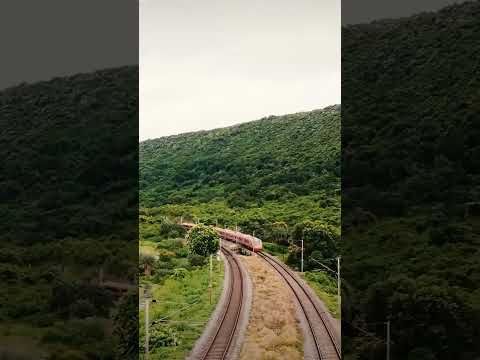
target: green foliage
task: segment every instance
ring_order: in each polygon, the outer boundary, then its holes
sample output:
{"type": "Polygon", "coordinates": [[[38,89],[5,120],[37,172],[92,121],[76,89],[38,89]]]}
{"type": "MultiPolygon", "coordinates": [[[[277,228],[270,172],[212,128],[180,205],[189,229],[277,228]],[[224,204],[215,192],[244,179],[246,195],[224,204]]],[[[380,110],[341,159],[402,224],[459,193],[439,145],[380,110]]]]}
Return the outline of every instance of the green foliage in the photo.
{"type": "Polygon", "coordinates": [[[275,256],[282,258],[288,253],[288,248],[287,246],[274,243],[269,243],[264,241],[262,244],[263,246],[264,251],[265,251],[275,256]]]}
{"type": "Polygon", "coordinates": [[[61,343],[65,345],[71,345],[75,346],[93,343],[98,340],[103,340],[105,336],[103,326],[94,319],[85,319],[83,320],[73,320],[66,323],[59,323],[55,326],[47,331],[42,338],[42,342],[47,343],[61,343]]]}
{"type": "MultiPolygon", "coordinates": [[[[160,319],[167,319],[167,322],[158,322],[150,328],[155,334],[150,347],[152,353],[151,358],[181,360],[185,359],[198,339],[217,304],[222,291],[224,265],[222,261],[213,260],[213,280],[212,303],[210,303],[208,290],[209,280],[209,268],[207,264],[188,269],[177,268],[172,271],[182,276],[169,276],[160,283],[151,282],[152,298],[161,300],[150,307],[150,319],[155,322],[160,319]],[[179,304],[184,308],[179,312],[179,304]]],[[[144,318],[143,309],[140,309],[140,331],[140,351],[142,352],[144,341],[144,318]]]]}
{"type": "Polygon", "coordinates": [[[305,275],[305,279],[309,281],[316,282],[317,284],[321,284],[323,289],[328,293],[334,295],[338,294],[337,293],[337,283],[335,278],[328,274],[324,272],[306,272],[305,275]]]}
{"type": "Polygon", "coordinates": [[[43,81],[33,84],[24,84],[0,91],[1,162],[0,167],[0,212],[2,219],[9,219],[0,223],[2,242],[0,253],[1,320],[8,324],[15,324],[10,335],[37,342],[43,333],[45,342],[38,342],[42,351],[48,350],[51,359],[107,359],[112,357],[111,339],[104,337],[104,323],[115,307],[111,293],[95,285],[99,268],[103,267],[106,276],[113,275],[125,279],[137,265],[138,199],[136,174],[138,170],[137,155],[138,140],[136,133],[138,110],[138,67],[123,67],[43,81]]]}
{"type": "Polygon", "coordinates": [[[95,306],[89,301],[85,299],[80,299],[76,301],[70,306],[70,314],[75,317],[82,318],[80,319],[95,316],[97,312],[95,306]]]}
{"type": "Polygon", "coordinates": [[[340,313],[337,290],[337,281],[334,274],[328,273],[324,271],[320,271],[310,272],[306,271],[304,274],[305,279],[315,292],[319,298],[323,301],[333,316],[340,319],[340,313]]]}
{"type": "Polygon", "coordinates": [[[143,266],[148,266],[152,267],[156,264],[156,260],[154,256],[150,255],[140,254],[139,261],[139,263],[143,266]]]}
{"type": "Polygon", "coordinates": [[[151,332],[151,339],[150,337],[152,347],[160,347],[177,346],[180,344],[180,340],[176,332],[175,328],[168,326],[163,326],[160,325],[152,327],[151,332]]]}
{"type": "Polygon", "coordinates": [[[181,278],[181,279],[185,278],[188,274],[188,273],[187,269],[183,268],[175,268],[172,275],[175,278],[181,278]]]}
{"type": "Polygon", "coordinates": [[[86,311],[87,303],[91,304],[90,311],[95,310],[92,315],[107,316],[109,310],[113,304],[113,299],[112,294],[103,288],[93,285],[76,282],[65,282],[61,281],[53,285],[52,291],[52,295],[50,299],[50,308],[60,315],[67,318],[72,316],[72,311],[78,311],[82,313],[86,311]]]}
{"type": "Polygon", "coordinates": [[[340,189],[340,113],[336,106],[320,110],[282,116],[273,116],[259,120],[227,128],[167,137],[140,143],[140,199],[142,206],[150,208],[170,204],[202,204],[223,201],[231,209],[239,209],[262,206],[266,200],[284,204],[291,199],[300,196],[318,194],[324,199],[334,199],[336,190],[340,189]]]}
{"type": "Polygon", "coordinates": [[[139,350],[138,345],[138,317],[138,293],[131,293],[123,297],[121,301],[114,319],[114,334],[116,341],[115,359],[137,359],[139,350]]]}
{"type": "MultiPolygon", "coordinates": [[[[319,267],[317,263],[309,259],[313,258],[332,267],[336,266],[335,258],[338,250],[340,235],[338,228],[318,221],[305,221],[294,226],[292,233],[294,239],[303,239],[304,247],[305,270],[307,270],[319,267]]],[[[290,245],[291,249],[287,262],[293,266],[298,267],[300,256],[300,244],[298,240],[290,245]]]]}
{"type": "MultiPolygon", "coordinates": [[[[137,138],[135,130],[138,111],[137,103],[138,97],[138,67],[123,67],[19,86],[0,91],[1,129],[9,129],[2,134],[2,156],[0,186],[1,192],[0,213],[12,221],[0,223],[0,231],[8,239],[18,244],[36,244],[73,236],[110,236],[120,230],[112,231],[112,224],[118,219],[128,220],[138,212],[132,191],[137,185],[131,182],[137,172],[136,151],[137,138]]],[[[131,231],[129,221],[125,221],[122,231],[131,231]]]]}
{"type": "Polygon", "coordinates": [[[206,256],[214,254],[219,250],[220,239],[216,230],[212,227],[207,226],[200,224],[190,229],[186,236],[187,243],[191,253],[202,256],[206,256]]]}
{"type": "Polygon", "coordinates": [[[358,359],[384,358],[384,326],[367,328],[379,338],[373,341],[355,327],[365,328],[366,324],[392,320],[392,359],[470,359],[478,357],[480,345],[471,338],[478,338],[479,312],[471,296],[477,291],[480,274],[478,263],[480,239],[478,214],[468,212],[470,204],[480,201],[480,190],[478,138],[480,138],[477,63],[473,60],[479,50],[480,2],[472,1],[407,18],[345,27],[342,31],[342,92],[348,100],[342,107],[342,254],[345,264],[343,275],[349,284],[343,290],[343,333],[347,334],[342,345],[346,355],[357,355],[358,359]]]}
{"type": "Polygon", "coordinates": [[[188,258],[191,265],[192,266],[201,266],[205,265],[207,261],[206,257],[200,255],[194,254],[190,254],[188,258]]]}
{"type": "Polygon", "coordinates": [[[201,219],[202,224],[215,225],[218,221],[218,225],[233,228],[237,225],[243,233],[254,233],[261,239],[285,244],[291,237],[291,230],[295,224],[306,220],[319,221],[336,227],[340,227],[340,196],[336,194],[327,202],[328,195],[320,190],[318,194],[295,197],[286,202],[272,201],[266,201],[260,207],[256,206],[239,209],[232,209],[224,201],[204,203],[195,205],[185,204],[166,205],[150,209],[159,216],[170,216],[180,220],[181,216],[197,219],[201,219]],[[283,230],[278,228],[279,221],[288,225],[288,234],[286,239],[279,233],[283,230]]]}
{"type": "Polygon", "coordinates": [[[150,215],[148,209],[140,209],[140,239],[147,239],[151,241],[158,241],[168,239],[176,238],[180,238],[184,236],[186,231],[182,226],[173,222],[165,216],[160,216],[150,215]]]}

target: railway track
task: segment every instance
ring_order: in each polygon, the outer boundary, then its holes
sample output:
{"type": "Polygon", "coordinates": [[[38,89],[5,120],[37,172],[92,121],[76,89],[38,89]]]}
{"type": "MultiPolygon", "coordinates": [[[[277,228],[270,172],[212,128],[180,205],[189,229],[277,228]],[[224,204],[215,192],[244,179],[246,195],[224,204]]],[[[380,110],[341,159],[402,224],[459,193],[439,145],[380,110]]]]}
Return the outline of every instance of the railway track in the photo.
{"type": "Polygon", "coordinates": [[[328,315],[323,310],[318,307],[311,294],[304,285],[292,271],[285,265],[273,257],[263,252],[257,254],[273,267],[285,280],[297,299],[304,314],[315,345],[316,357],[322,360],[337,360],[341,359],[341,351],[339,335],[332,325],[328,315]]]}
{"type": "Polygon", "coordinates": [[[209,343],[207,348],[199,359],[203,360],[221,360],[226,359],[229,352],[232,341],[236,331],[243,304],[243,285],[244,281],[242,272],[238,260],[229,249],[222,247],[222,251],[226,257],[230,271],[231,277],[231,284],[227,298],[226,306],[213,337],[209,343]]]}

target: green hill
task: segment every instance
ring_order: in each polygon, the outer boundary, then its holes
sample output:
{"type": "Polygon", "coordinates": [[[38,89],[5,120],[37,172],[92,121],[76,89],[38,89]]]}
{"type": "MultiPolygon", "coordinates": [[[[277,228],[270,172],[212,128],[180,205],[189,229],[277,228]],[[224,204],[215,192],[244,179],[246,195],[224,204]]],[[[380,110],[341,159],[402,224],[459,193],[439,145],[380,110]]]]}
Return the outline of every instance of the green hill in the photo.
{"type": "Polygon", "coordinates": [[[179,216],[201,217],[202,221],[237,223],[258,234],[263,232],[266,224],[278,221],[285,221],[292,224],[307,219],[320,219],[339,226],[340,152],[340,106],[333,106],[322,110],[281,116],[274,116],[226,128],[165,137],[140,143],[140,205],[147,208],[160,208],[162,212],[179,216]]]}
{"type": "MultiPolygon", "coordinates": [[[[0,230],[2,241],[0,252],[0,284],[2,288],[0,314],[0,358],[45,358],[40,354],[49,353],[49,359],[98,358],[114,358],[117,335],[110,336],[114,311],[116,306],[111,292],[97,284],[99,269],[103,268],[106,279],[131,280],[137,271],[138,217],[138,67],[125,67],[54,79],[33,84],[24,84],[0,91],[0,138],[1,142],[0,183],[0,230]],[[25,356],[19,356],[31,348],[32,353],[25,356]],[[16,338],[18,345],[9,346],[16,338]]],[[[135,315],[139,309],[136,304],[133,309],[135,315]]],[[[139,300],[134,295],[134,304],[139,300]]]]}
{"type": "Polygon", "coordinates": [[[396,20],[388,20],[343,28],[342,42],[342,94],[345,100],[342,111],[342,210],[343,276],[350,286],[344,290],[343,333],[346,340],[342,343],[345,353],[355,359],[383,359],[385,352],[385,320],[392,321],[392,358],[413,359],[477,359],[480,352],[478,344],[480,311],[479,229],[479,148],[478,55],[480,51],[480,2],[476,1],[448,7],[440,11],[396,20]]]}
{"type": "Polygon", "coordinates": [[[26,244],[41,241],[45,242],[69,236],[97,236],[118,231],[118,226],[111,226],[117,219],[131,217],[136,205],[137,143],[138,93],[138,67],[123,67],[50,80],[33,84],[22,84],[0,92],[0,123],[2,143],[0,169],[0,215],[10,221],[0,222],[0,230],[4,236],[15,242],[26,244]]]}

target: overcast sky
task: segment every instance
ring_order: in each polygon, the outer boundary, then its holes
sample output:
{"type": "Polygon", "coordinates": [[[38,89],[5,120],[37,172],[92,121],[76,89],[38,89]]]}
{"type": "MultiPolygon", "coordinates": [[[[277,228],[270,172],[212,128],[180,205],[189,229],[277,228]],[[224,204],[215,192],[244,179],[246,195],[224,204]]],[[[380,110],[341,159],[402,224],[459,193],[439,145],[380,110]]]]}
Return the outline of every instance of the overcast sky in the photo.
{"type": "Polygon", "coordinates": [[[374,20],[388,18],[394,18],[405,17],[427,11],[436,11],[444,7],[452,4],[465,2],[465,0],[384,0],[342,0],[342,23],[345,24],[367,23],[374,20]]]}
{"type": "Polygon", "coordinates": [[[220,127],[257,119],[269,115],[278,115],[316,109],[339,103],[341,96],[340,52],[341,46],[340,35],[341,23],[340,4],[339,0],[201,0],[178,0],[174,1],[143,0],[140,4],[140,140],[190,131],[220,127]]]}
{"type": "Polygon", "coordinates": [[[84,72],[90,72],[101,69],[120,66],[138,64],[138,3],[134,0],[45,0],[41,1],[21,0],[1,0],[0,5],[0,32],[1,58],[0,89],[24,82],[29,83],[84,72]]]}

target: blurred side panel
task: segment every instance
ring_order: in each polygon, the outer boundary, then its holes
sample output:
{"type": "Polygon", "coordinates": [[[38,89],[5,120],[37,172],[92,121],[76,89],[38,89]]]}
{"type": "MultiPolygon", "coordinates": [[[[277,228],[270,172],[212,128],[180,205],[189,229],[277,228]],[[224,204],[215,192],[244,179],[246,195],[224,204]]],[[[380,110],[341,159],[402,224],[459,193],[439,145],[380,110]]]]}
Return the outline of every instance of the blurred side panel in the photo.
{"type": "Polygon", "coordinates": [[[344,1],[342,5],[344,14],[342,34],[342,234],[343,248],[342,341],[345,359],[475,359],[480,357],[480,265],[479,261],[480,229],[480,134],[479,103],[480,2],[459,2],[453,5],[442,2],[364,2],[344,1]]]}
{"type": "Polygon", "coordinates": [[[125,0],[87,1],[66,1],[54,0],[37,2],[19,0],[2,2],[0,12],[0,37],[2,41],[2,74],[0,81],[0,280],[0,359],[133,359],[138,357],[138,287],[136,281],[138,261],[138,2],[125,0]]]}

